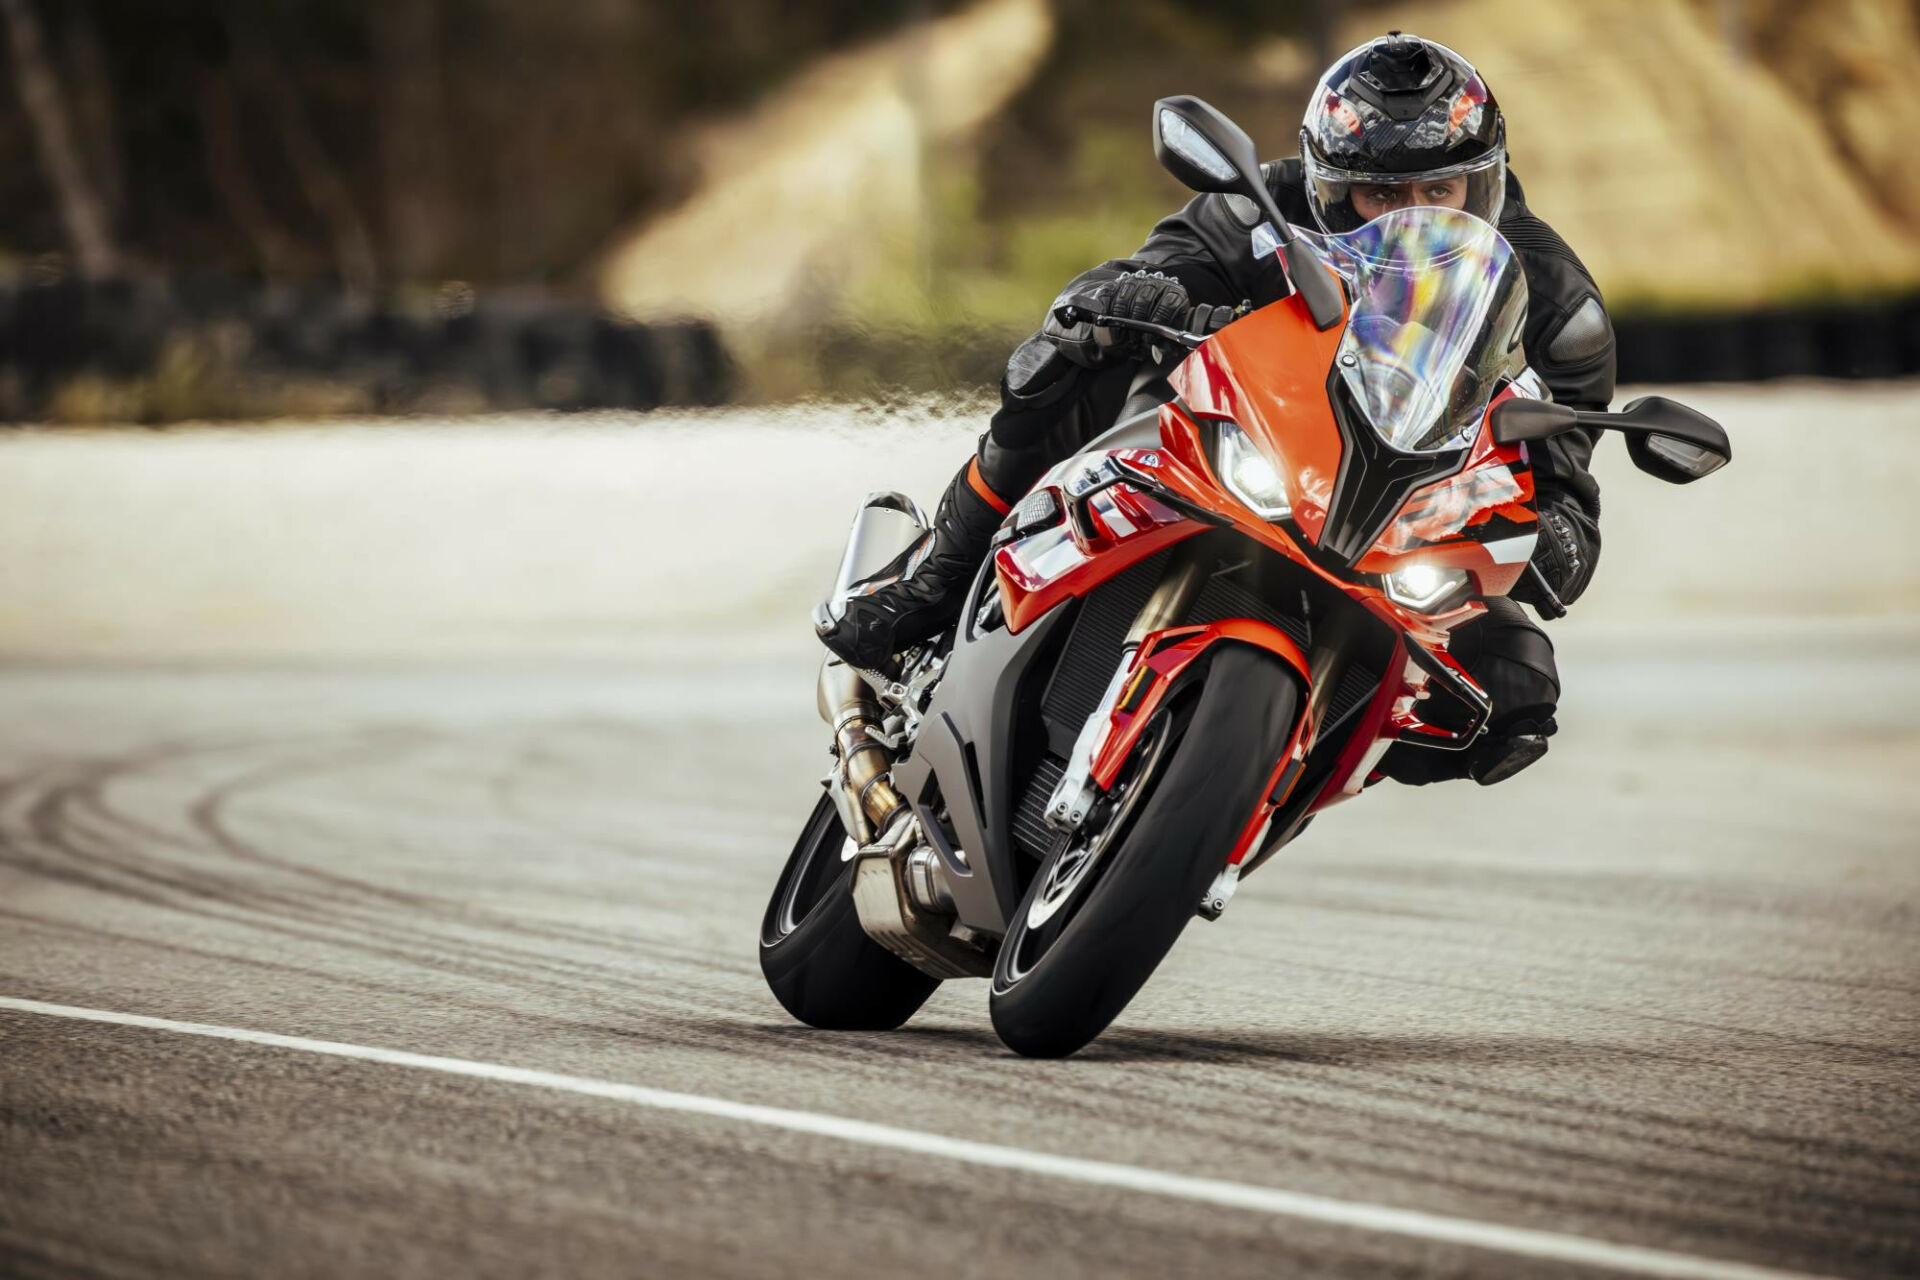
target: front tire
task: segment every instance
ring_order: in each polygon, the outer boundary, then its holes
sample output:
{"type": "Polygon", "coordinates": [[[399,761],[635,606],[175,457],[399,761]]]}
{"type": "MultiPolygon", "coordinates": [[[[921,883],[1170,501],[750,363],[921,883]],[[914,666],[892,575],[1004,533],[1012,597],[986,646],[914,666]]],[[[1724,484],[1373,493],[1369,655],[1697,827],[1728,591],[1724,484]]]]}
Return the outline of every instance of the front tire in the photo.
{"type": "Polygon", "coordinates": [[[821,796],[777,882],[763,921],[759,951],[762,971],[775,997],[797,1020],[815,1027],[833,1030],[891,1030],[903,1024],[930,996],[940,981],[922,973],[872,941],[859,924],[851,892],[853,865],[840,857],[847,838],[830,798],[821,796]]]}
{"type": "Polygon", "coordinates": [[[1207,886],[1222,869],[1291,735],[1301,706],[1295,674],[1265,650],[1229,643],[1216,652],[1189,714],[1169,712],[1149,732],[1135,757],[1141,763],[1131,785],[1144,789],[1134,805],[1119,797],[1109,829],[1113,843],[1090,858],[1072,843],[1051,853],[1037,872],[1001,944],[990,999],[993,1026],[1005,1045],[1026,1057],[1062,1057],[1079,1050],[1104,1030],[1142,987],[1194,915],[1207,886]],[[1087,865],[1063,875],[1062,868],[1078,854],[1087,865]]]}

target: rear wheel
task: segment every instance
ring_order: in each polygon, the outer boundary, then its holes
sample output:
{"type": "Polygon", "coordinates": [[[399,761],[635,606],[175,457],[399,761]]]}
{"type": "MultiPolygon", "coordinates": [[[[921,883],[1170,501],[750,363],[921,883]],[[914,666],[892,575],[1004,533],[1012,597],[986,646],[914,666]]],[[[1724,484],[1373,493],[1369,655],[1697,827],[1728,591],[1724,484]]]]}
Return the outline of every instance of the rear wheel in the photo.
{"type": "Polygon", "coordinates": [[[1229,643],[1215,652],[1201,688],[1174,707],[1158,712],[1109,795],[1109,809],[1097,830],[1053,850],[1037,872],[1003,940],[996,964],[990,1003],[994,1027],[1005,1045],[1026,1056],[1057,1057],[1073,1053],[1094,1039],[1139,991],[1194,915],[1205,889],[1224,866],[1294,728],[1300,705],[1295,675],[1266,651],[1229,643]]]}
{"type": "Polygon", "coordinates": [[[864,933],[855,911],[851,890],[853,864],[842,857],[849,843],[831,800],[822,795],[801,834],[776,885],[763,920],[759,952],[763,973],[775,997],[796,1019],[818,1028],[846,1030],[885,1030],[900,1026],[927,1000],[939,983],[890,953],[864,933]]]}

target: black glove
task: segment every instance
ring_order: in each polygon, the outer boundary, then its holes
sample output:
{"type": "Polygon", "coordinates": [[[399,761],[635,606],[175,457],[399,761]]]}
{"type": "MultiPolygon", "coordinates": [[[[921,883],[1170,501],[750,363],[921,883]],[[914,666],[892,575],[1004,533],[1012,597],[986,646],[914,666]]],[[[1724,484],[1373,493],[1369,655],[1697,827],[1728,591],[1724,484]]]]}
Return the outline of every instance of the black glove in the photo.
{"type": "Polygon", "coordinates": [[[1544,616],[1557,617],[1584,591],[1592,575],[1597,554],[1597,538],[1584,537],[1575,517],[1553,506],[1543,504],[1540,509],[1538,535],[1529,570],[1510,593],[1512,598],[1535,606],[1544,616]]]}
{"type": "MultiPolygon", "coordinates": [[[[1192,308],[1185,286],[1161,272],[1128,272],[1106,286],[1107,297],[1101,312],[1120,318],[1147,321],[1173,327],[1185,319],[1192,308]]],[[[1117,331],[1135,338],[1149,338],[1137,331],[1117,331]]]]}
{"type": "Polygon", "coordinates": [[[1185,288],[1178,280],[1157,271],[1129,271],[1102,279],[1097,268],[1068,286],[1051,308],[1043,333],[1074,362],[1090,369],[1139,358],[1153,341],[1152,335],[1136,330],[1113,327],[1094,328],[1091,321],[1103,315],[1180,327],[1193,309],[1185,288]]]}
{"type": "Polygon", "coordinates": [[[1193,307],[1189,317],[1181,327],[1198,335],[1209,336],[1252,310],[1250,302],[1244,300],[1236,306],[1199,304],[1193,307]]]}

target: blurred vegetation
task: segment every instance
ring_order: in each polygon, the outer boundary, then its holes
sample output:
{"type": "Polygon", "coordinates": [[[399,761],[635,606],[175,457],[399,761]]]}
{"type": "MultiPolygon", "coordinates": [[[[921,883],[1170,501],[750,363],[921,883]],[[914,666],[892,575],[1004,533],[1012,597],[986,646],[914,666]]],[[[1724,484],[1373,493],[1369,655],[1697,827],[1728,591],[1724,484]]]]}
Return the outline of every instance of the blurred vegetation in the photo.
{"type": "MultiPolygon", "coordinates": [[[[748,104],[817,55],[948,7],[939,0],[886,4],[730,0],[692,5],[596,0],[176,0],[11,0],[42,28],[45,57],[67,100],[75,149],[130,271],[214,272],[275,282],[329,281],[353,289],[424,287],[441,280],[590,288],[585,269],[610,236],[686,193],[684,125],[748,104]]],[[[32,120],[19,111],[18,58],[0,64],[0,252],[17,261],[70,251],[32,120]]]]}
{"type": "MultiPolygon", "coordinates": [[[[261,313],[285,313],[287,296],[323,297],[355,352],[366,334],[494,317],[499,340],[465,347],[476,366],[515,343],[520,314],[584,334],[600,302],[629,306],[606,282],[606,263],[711,184],[722,131],[767,113],[814,70],[905,39],[986,0],[712,0],[704,6],[621,0],[0,0],[0,294],[119,279],[180,295],[204,278],[266,299],[150,343],[140,368],[93,368],[29,394],[0,366],[0,417],[27,403],[60,420],[576,403],[560,393],[592,379],[534,369],[512,394],[363,372],[395,364],[385,352],[260,375],[261,313]]],[[[744,388],[757,397],[988,385],[1061,284],[1092,263],[1134,250],[1153,223],[1190,197],[1151,160],[1145,104],[1168,93],[1199,92],[1241,122],[1271,155],[1292,152],[1300,104],[1324,59],[1358,33],[1401,24],[1471,50],[1511,110],[1518,164],[1535,202],[1594,266],[1620,315],[1905,296],[1920,267],[1920,164],[1902,126],[1919,108],[1920,0],[1449,0],[1026,0],[1050,32],[1031,75],[965,135],[925,139],[913,163],[918,206],[895,235],[818,216],[851,250],[833,262],[803,262],[781,313],[769,319],[694,278],[663,316],[710,316],[746,362],[744,388]],[[1724,264],[1764,264],[1766,279],[1724,264]]],[[[692,256],[774,254],[730,231],[692,256]]],[[[0,335],[29,326],[35,310],[0,300],[0,335]]],[[[791,147],[794,120],[774,121],[756,137],[791,147]]],[[[830,197],[852,207],[875,197],[857,184],[830,197]]]]}
{"type": "Polygon", "coordinates": [[[798,334],[786,368],[761,368],[756,390],[779,397],[811,384],[836,394],[867,395],[891,385],[922,390],[997,383],[1009,349],[1038,325],[1044,307],[1065,282],[1094,263],[1133,252],[1156,222],[1193,198],[1152,157],[1147,103],[1172,93],[1201,92],[1276,154],[1290,153],[1303,101],[1323,50],[1331,46],[1333,5],[1209,0],[1053,0],[1055,34],[1049,53],[1026,88],[971,142],[929,158],[929,225],[919,251],[900,245],[857,279],[832,317],[815,332],[798,334]]]}

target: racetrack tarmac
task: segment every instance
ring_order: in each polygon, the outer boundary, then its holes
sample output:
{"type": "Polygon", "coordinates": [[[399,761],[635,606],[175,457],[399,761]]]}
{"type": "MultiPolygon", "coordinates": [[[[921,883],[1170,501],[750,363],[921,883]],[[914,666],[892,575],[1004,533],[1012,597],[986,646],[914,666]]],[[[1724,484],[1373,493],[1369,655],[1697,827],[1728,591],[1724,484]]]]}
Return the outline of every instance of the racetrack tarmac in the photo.
{"type": "MultiPolygon", "coordinates": [[[[563,1073],[1457,1218],[1824,1274],[1900,1276],[1920,1267],[1920,1047],[1915,1044],[1915,794],[1873,780],[1920,766],[1920,746],[1894,716],[1826,738],[1789,724],[1716,738],[1603,717],[1611,681],[1644,685],[1645,662],[1601,657],[1585,668],[1590,711],[1541,766],[1505,787],[1378,791],[1334,814],[1246,885],[1220,923],[1196,925],[1135,1006],[1087,1053],[1061,1064],[1008,1057],[986,1024],[982,983],[950,983],[904,1032],[826,1035],[792,1025],[763,989],[752,946],[763,898],[806,805],[821,734],[792,705],[801,670],[595,670],[12,670],[0,679],[0,713],[10,728],[0,805],[0,995],[563,1073]]],[[[1598,1268],[1106,1188],[546,1090],[10,1010],[0,1012],[0,1255],[17,1275],[789,1275],[860,1263],[883,1275],[1609,1274],[1598,1268]]]]}
{"type": "Polygon", "coordinates": [[[1195,926],[1108,1035],[1064,1063],[1012,1058],[991,1035],[982,983],[949,983],[902,1032],[829,1035],[794,1025],[766,993],[753,953],[760,912],[825,763],[806,645],[701,632],[674,658],[263,658],[18,657],[0,667],[0,1275],[796,1276],[1546,1276],[1920,1273],[1920,741],[1912,624],[1895,619],[1689,617],[1560,631],[1565,727],[1544,762],[1502,787],[1381,788],[1335,811],[1245,884],[1220,922],[1195,926]],[[1199,1195],[1196,1179],[1284,1196],[1199,1195]],[[1000,1163],[967,1157],[959,1142],[1014,1152],[1000,1163]],[[730,1104],[801,1114],[789,1125],[730,1104]]]}

